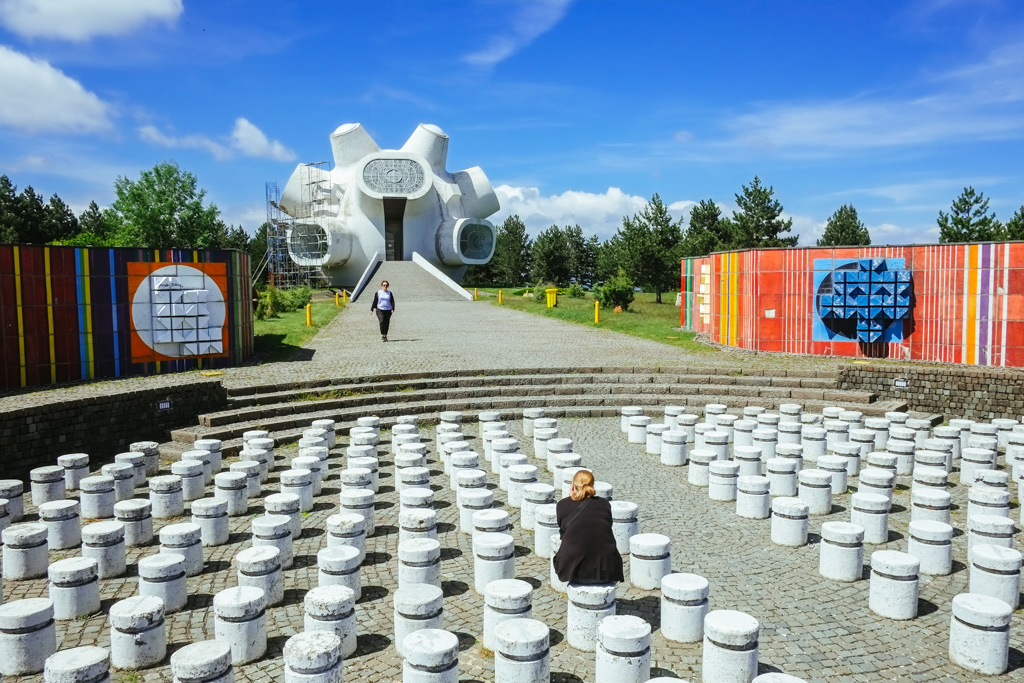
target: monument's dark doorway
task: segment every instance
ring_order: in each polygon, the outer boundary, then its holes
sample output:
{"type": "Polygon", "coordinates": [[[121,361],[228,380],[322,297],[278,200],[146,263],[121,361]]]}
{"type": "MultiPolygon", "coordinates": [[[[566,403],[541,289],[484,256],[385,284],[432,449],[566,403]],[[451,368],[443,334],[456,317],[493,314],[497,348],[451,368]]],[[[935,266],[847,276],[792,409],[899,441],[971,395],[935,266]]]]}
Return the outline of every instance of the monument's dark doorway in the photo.
{"type": "Polygon", "coordinates": [[[406,198],[386,197],[383,200],[383,206],[385,226],[385,261],[399,261],[404,260],[403,228],[406,198]]]}

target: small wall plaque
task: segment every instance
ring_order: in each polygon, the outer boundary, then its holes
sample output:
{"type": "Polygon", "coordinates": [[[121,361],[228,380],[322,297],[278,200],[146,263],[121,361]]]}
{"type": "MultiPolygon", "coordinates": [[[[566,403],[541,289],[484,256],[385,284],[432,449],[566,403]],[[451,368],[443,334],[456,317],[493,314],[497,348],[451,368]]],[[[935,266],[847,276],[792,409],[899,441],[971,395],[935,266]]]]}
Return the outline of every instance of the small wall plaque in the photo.
{"type": "Polygon", "coordinates": [[[894,378],[893,383],[894,388],[908,388],[910,384],[909,379],[903,378],[894,378]]]}

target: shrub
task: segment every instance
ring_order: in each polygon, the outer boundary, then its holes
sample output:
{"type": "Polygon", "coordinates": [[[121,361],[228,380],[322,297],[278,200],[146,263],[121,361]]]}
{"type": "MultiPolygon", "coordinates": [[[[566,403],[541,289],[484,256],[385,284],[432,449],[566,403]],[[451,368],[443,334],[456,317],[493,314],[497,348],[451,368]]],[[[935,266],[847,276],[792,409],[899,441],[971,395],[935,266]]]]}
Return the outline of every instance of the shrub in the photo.
{"type": "Polygon", "coordinates": [[[624,270],[620,268],[617,274],[611,278],[597,290],[596,295],[601,302],[602,307],[611,308],[618,306],[626,310],[635,297],[633,281],[626,275],[624,270]]]}
{"type": "Polygon", "coordinates": [[[533,286],[532,294],[534,301],[540,302],[546,304],[546,291],[544,290],[557,287],[552,283],[547,283],[543,281],[538,281],[536,285],[533,286]]]}
{"type": "Polygon", "coordinates": [[[276,317],[281,313],[292,311],[303,307],[311,301],[312,289],[306,286],[283,290],[271,285],[269,285],[259,291],[259,299],[255,315],[258,320],[276,317]]]}
{"type": "Polygon", "coordinates": [[[572,283],[566,290],[567,295],[573,298],[584,298],[585,294],[585,291],[582,285],[578,283],[572,283]]]}

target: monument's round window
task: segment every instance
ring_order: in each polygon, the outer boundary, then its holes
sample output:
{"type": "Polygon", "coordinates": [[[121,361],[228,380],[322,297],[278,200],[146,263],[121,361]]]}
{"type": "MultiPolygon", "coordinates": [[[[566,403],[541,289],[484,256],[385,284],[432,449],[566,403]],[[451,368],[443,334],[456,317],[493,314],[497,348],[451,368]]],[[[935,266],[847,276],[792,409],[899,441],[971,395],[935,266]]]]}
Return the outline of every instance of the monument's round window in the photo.
{"type": "Polygon", "coordinates": [[[470,224],[464,227],[460,235],[459,247],[463,257],[471,259],[485,259],[490,255],[493,244],[493,233],[487,226],[470,224]]]}

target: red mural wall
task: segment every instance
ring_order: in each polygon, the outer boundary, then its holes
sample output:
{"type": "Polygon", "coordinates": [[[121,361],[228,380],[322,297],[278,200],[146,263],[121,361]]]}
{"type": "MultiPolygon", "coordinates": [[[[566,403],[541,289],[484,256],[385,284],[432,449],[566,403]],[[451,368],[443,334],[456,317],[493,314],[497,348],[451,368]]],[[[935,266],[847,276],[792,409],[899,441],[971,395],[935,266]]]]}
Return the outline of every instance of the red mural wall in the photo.
{"type": "Polygon", "coordinates": [[[682,263],[682,328],[705,334],[714,342],[754,350],[837,356],[920,360],[986,366],[1024,366],[1024,242],[968,244],[747,250],[686,259],[682,263]]]}

